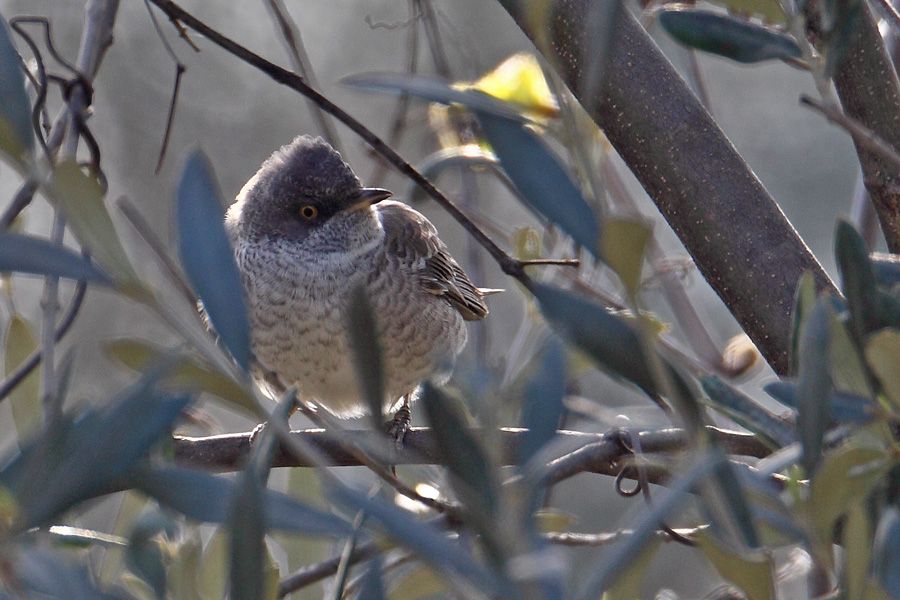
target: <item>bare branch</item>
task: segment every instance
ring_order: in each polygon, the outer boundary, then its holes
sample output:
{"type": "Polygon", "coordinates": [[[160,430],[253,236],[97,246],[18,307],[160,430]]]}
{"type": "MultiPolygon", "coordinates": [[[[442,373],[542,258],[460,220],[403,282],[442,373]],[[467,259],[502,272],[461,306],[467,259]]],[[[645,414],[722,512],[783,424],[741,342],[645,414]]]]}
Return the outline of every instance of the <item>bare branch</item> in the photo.
{"type": "MultiPolygon", "coordinates": [[[[894,149],[900,148],[900,84],[896,70],[879,31],[877,20],[867,2],[861,2],[848,46],[834,77],[835,87],[845,114],[876,134],[894,149]]],[[[864,182],[877,212],[889,251],[900,254],[900,172],[895,161],[889,160],[854,136],[854,141],[864,176],[864,182]]],[[[807,3],[807,10],[813,10],[818,3],[807,3]]]]}
{"type": "MultiPolygon", "coordinates": [[[[591,472],[612,475],[618,475],[621,459],[632,454],[621,442],[619,429],[603,434],[560,431],[557,436],[575,450],[551,463],[552,481],[559,481],[581,472],[591,472]]],[[[202,437],[175,436],[173,440],[174,460],[182,466],[217,472],[235,471],[242,467],[251,450],[251,432],[202,437]]],[[[423,464],[442,464],[430,428],[413,427],[404,436],[404,447],[391,457],[392,463],[398,465],[423,464]]],[[[332,466],[363,466],[357,456],[347,451],[344,442],[336,438],[334,433],[320,428],[291,432],[327,458],[332,466]]],[[[710,427],[713,436],[728,454],[761,458],[769,455],[770,451],[753,435],[710,427]]],[[[680,428],[640,432],[641,447],[645,454],[677,451],[686,448],[685,434],[680,428]]],[[[527,430],[516,428],[502,428],[499,433],[502,446],[501,458],[504,465],[516,464],[518,449],[527,430]]],[[[354,441],[362,447],[370,447],[385,443],[385,436],[382,432],[370,430],[353,430],[354,441]]],[[[295,457],[282,449],[277,452],[273,461],[273,467],[317,467],[310,461],[295,457]]]]}
{"type": "Polygon", "coordinates": [[[830,122],[835,124],[846,131],[853,138],[857,145],[893,163],[896,168],[900,169],[900,153],[886,141],[881,138],[873,131],[855,119],[845,114],[835,107],[826,105],[814,99],[804,93],[800,98],[800,103],[813,109],[821,114],[830,122]]]}
{"type": "Polygon", "coordinates": [[[618,11],[613,29],[615,37],[603,83],[594,95],[582,85],[584,71],[596,67],[582,50],[590,44],[584,24],[593,3],[588,0],[563,0],[549,4],[548,21],[531,19],[524,0],[500,0],[502,4],[558,70],[564,80],[631,169],[693,257],[698,268],[778,374],[789,369],[788,354],[794,292],[801,273],[811,270],[819,287],[838,293],[833,283],[744,160],[628,9],[618,11]]]}

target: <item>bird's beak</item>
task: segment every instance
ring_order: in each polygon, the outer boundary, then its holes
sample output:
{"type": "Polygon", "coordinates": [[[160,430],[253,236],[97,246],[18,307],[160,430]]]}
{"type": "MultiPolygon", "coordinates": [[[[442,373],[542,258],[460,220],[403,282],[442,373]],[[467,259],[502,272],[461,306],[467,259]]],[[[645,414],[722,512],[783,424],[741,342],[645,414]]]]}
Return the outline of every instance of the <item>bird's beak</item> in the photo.
{"type": "Polygon", "coordinates": [[[349,212],[366,208],[392,196],[392,192],[388,190],[380,188],[362,188],[357,196],[346,210],[349,212]]]}

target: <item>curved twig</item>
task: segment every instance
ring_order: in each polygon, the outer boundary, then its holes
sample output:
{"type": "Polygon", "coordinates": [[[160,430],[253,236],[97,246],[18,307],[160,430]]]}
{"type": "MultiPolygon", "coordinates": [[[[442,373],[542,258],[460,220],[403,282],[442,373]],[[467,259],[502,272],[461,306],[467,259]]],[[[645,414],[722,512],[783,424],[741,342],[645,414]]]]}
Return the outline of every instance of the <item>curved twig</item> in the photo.
{"type": "MultiPolygon", "coordinates": [[[[42,354],[40,350],[36,350],[13,372],[0,384],[0,402],[7,398],[11,391],[17,387],[41,362],[42,354]]],[[[83,304],[87,286],[85,282],[79,281],[76,287],[75,294],[63,319],[56,330],[54,339],[57,343],[66,335],[74,322],[83,304]]]]}

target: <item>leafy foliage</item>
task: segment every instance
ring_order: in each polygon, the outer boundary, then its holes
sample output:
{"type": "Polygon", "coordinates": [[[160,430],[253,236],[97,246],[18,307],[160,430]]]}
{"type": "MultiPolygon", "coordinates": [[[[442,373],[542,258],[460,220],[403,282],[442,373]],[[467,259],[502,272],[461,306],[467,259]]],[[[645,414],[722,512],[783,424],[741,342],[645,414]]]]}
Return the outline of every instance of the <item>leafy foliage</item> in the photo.
{"type": "MultiPolygon", "coordinates": [[[[457,170],[465,184],[487,173],[509,187],[532,219],[507,239],[518,257],[539,263],[544,254],[586,250],[581,271],[542,270],[508,257],[520,285],[507,293],[523,306],[521,328],[498,360],[462,361],[449,384],[424,381],[419,402],[430,429],[412,431],[412,447],[398,450],[378,435],[359,434],[305,404],[301,410],[326,432],[289,433],[295,390],[288,390],[273,410],[251,380],[254,367],[243,285],[223,222],[224,204],[212,165],[200,150],[190,154],[172,196],[178,261],[153,248],[170,277],[200,299],[202,313],[182,310],[147,278],[114,226],[99,165],[52,157],[47,166],[33,156],[35,134],[19,56],[5,25],[0,28],[0,150],[64,216],[83,254],[29,234],[0,231],[0,265],[10,320],[4,328],[4,372],[12,377],[37,349],[46,361],[55,335],[38,335],[15,302],[19,273],[75,280],[151,309],[180,341],[167,346],[128,337],[103,342],[103,349],[136,379],[113,398],[81,399],[68,393],[67,359],[48,365],[50,390],[38,385],[38,370],[8,386],[18,443],[0,463],[0,596],[90,598],[277,598],[288,594],[291,577],[282,578],[283,554],[298,567],[325,541],[343,548],[333,559],[300,568],[295,578],[312,582],[336,573],[333,596],[377,599],[449,594],[459,597],[629,599],[643,595],[646,577],[664,543],[677,542],[752,600],[779,598],[782,556],[801,551],[838,596],[853,598],[900,597],[900,451],[900,271],[893,260],[873,259],[863,238],[848,222],[837,224],[835,250],[842,296],[819,290],[811,273],[799,281],[791,333],[791,375],[740,383],[718,358],[685,350],[648,298],[653,277],[678,280],[659,270],[655,228],[608,199],[621,191],[600,181],[589,146],[611,160],[603,135],[578,111],[553,70],[530,55],[517,55],[475,81],[452,82],[411,74],[358,74],[343,81],[362,90],[388,91],[443,105],[464,144],[442,149],[421,164],[433,180],[457,170]],[[616,490],[628,497],[623,481],[632,480],[649,505],[611,534],[580,534],[571,515],[554,513],[560,493],[562,481],[582,472],[617,473],[616,490]],[[201,395],[206,404],[268,421],[241,446],[234,476],[185,467],[177,448],[194,441],[174,433],[187,422],[195,424],[201,395]],[[603,437],[589,432],[609,426],[607,392],[651,401],[664,428],[647,428],[626,408],[603,437]],[[124,491],[128,494],[113,534],[70,526],[90,508],[124,491]],[[318,467],[288,493],[280,491],[270,468],[300,458],[318,467]],[[369,466],[382,479],[366,494],[355,477],[338,476],[328,461],[335,456],[369,466]],[[608,551],[572,566],[557,545],[607,545],[608,551]],[[396,458],[438,462],[440,474],[393,465],[396,458]],[[40,399],[67,407],[58,419],[40,423],[40,399]],[[103,547],[102,570],[85,553],[103,547]],[[713,428],[711,423],[746,429],[744,434],[713,428]]],[[[660,25],[681,44],[745,63],[801,58],[801,44],[776,27],[794,18],[769,1],[718,0],[731,14],[670,5],[656,12],[660,25]],[[741,15],[765,17],[765,25],[741,15]]],[[[382,426],[387,360],[379,343],[379,315],[361,289],[347,301],[348,347],[375,429],[382,426]]],[[[859,14],[858,2],[826,2],[825,75],[836,68],[859,14]]],[[[511,223],[494,223],[474,192],[464,206],[503,234],[511,223]]],[[[546,20],[549,3],[533,3],[525,18],[546,20]]],[[[588,48],[613,50],[617,38],[592,40],[588,48]]],[[[605,31],[609,23],[585,23],[587,34],[605,31]]],[[[583,495],[593,510],[610,510],[590,494],[583,495]]],[[[488,356],[479,329],[474,356],[488,356]]],[[[236,436],[202,439],[229,445],[236,436]]],[[[88,137],[81,121],[69,133],[88,137]]],[[[618,8],[608,3],[597,10],[608,16],[618,8]]]]}

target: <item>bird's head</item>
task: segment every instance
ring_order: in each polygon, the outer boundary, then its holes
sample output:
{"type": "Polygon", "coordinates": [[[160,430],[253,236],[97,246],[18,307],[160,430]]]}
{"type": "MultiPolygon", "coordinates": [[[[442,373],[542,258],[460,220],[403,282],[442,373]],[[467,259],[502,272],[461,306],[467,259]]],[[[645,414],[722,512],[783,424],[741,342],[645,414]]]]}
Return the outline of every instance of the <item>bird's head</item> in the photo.
{"type": "Polygon", "coordinates": [[[321,138],[301,135],[269,157],[241,191],[236,202],[229,211],[227,219],[233,220],[239,238],[277,237],[300,243],[307,239],[318,229],[337,220],[347,220],[376,203],[391,196],[391,192],[383,189],[362,187],[359,179],[337,151],[321,138]]]}

